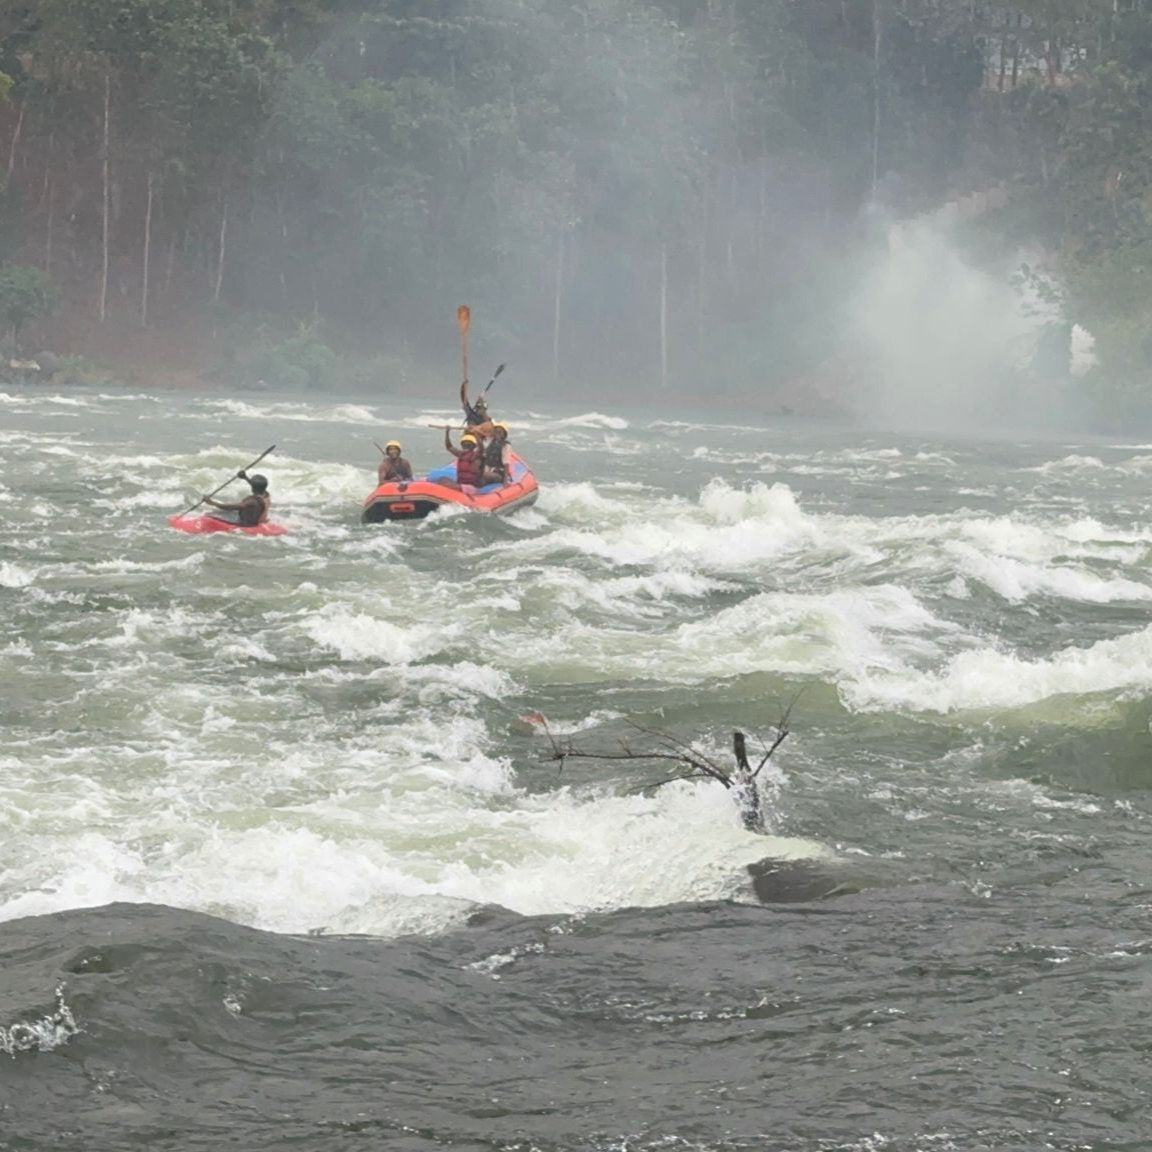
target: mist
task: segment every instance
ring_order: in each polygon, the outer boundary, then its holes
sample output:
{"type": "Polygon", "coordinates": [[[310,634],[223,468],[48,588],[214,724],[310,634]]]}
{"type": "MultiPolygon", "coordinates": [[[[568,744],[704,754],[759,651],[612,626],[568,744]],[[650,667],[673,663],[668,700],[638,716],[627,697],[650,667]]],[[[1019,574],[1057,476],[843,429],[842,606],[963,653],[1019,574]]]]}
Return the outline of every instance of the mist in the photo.
{"type": "MultiPolygon", "coordinates": [[[[853,330],[863,368],[852,398],[862,421],[874,426],[921,432],[974,433],[1052,432],[1072,428],[1087,415],[1070,386],[1073,370],[1073,328],[1065,319],[1058,283],[1036,265],[1043,253],[1011,250],[978,265],[964,247],[962,232],[978,216],[1004,201],[1002,190],[963,199],[916,218],[886,225],[884,246],[867,269],[852,304],[853,330]]],[[[1086,347],[1078,353],[1076,368],[1087,369],[1086,347]]]]}
{"type": "Polygon", "coordinates": [[[1005,5],[759,0],[311,0],[270,8],[253,0],[158,6],[139,0],[26,0],[0,15],[0,267],[18,270],[0,284],[9,356],[49,350],[99,359],[134,377],[172,375],[214,386],[422,393],[457,375],[452,315],[462,301],[475,310],[474,353],[484,365],[506,361],[524,397],[598,396],[647,405],[697,401],[762,418],[792,413],[924,427],[1099,419],[1117,404],[1152,353],[1140,346],[1141,264],[1106,272],[1140,231],[1142,180],[1077,144],[1093,135],[1094,86],[1112,83],[1120,40],[1078,25],[1053,56],[1042,27],[1005,5]],[[1097,344],[1081,388],[1049,404],[1053,369],[1037,372],[1028,348],[1074,320],[1097,344]],[[1023,264],[1040,263],[1061,305],[1047,315],[1015,284],[1023,264]],[[958,227],[945,208],[1003,186],[1016,191],[958,227]]]}

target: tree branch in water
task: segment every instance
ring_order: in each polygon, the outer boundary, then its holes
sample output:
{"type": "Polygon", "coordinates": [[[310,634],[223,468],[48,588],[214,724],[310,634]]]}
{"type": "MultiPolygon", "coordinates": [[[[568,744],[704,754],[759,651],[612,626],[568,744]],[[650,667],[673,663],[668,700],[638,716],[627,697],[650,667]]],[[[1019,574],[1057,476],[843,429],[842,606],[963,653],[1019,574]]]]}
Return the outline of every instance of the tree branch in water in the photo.
{"type": "Polygon", "coordinates": [[[542,729],[551,747],[550,759],[559,762],[561,772],[567,759],[587,759],[605,761],[657,761],[678,764],[683,770],[665,778],[643,784],[631,791],[635,793],[650,791],[676,781],[707,778],[720,782],[732,795],[746,830],[762,833],[766,831],[762,800],[755,780],[790,733],[789,720],[798,695],[788,706],[777,726],[773,741],[768,746],[754,769],[747,755],[747,737],[740,729],[733,732],[734,768],[722,767],[693,744],[664,731],[628,722],[639,738],[656,745],[656,750],[621,740],[615,751],[595,751],[578,747],[570,737],[562,740],[552,733],[545,717],[538,712],[524,719],[542,729]]]}

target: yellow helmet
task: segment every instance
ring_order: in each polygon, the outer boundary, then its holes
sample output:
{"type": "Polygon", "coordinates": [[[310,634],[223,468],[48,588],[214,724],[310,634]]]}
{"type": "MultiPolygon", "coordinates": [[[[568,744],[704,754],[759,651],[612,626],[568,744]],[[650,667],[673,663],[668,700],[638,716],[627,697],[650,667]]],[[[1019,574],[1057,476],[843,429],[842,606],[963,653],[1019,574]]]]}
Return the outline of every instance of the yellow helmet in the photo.
{"type": "Polygon", "coordinates": [[[461,445],[470,444],[474,446],[477,444],[477,440],[475,436],[471,434],[465,434],[460,441],[461,445]]]}
{"type": "Polygon", "coordinates": [[[389,440],[385,446],[385,451],[392,448],[395,448],[402,451],[404,446],[398,441],[394,440],[389,440]]]}
{"type": "Polygon", "coordinates": [[[492,426],[494,430],[497,429],[501,430],[508,434],[508,429],[507,425],[502,422],[494,422],[492,426]]]}

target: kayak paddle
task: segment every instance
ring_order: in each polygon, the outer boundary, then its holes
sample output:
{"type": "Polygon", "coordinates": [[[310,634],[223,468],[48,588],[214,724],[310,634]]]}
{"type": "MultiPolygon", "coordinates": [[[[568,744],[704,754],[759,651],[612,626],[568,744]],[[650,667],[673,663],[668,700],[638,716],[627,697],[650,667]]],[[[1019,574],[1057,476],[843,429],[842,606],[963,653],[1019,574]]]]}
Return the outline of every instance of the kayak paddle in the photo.
{"type": "Polygon", "coordinates": [[[482,395],[486,394],[504,370],[506,366],[504,363],[500,363],[494,373],[493,376],[483,390],[482,395]]]}
{"type": "MultiPolygon", "coordinates": [[[[240,476],[239,471],[206,497],[202,497],[194,504],[183,512],[179,513],[180,517],[186,516],[200,506],[207,500],[215,496],[240,476]]],[[[271,452],[277,446],[273,444],[258,456],[254,461],[241,471],[246,472],[253,468],[271,452]]]]}

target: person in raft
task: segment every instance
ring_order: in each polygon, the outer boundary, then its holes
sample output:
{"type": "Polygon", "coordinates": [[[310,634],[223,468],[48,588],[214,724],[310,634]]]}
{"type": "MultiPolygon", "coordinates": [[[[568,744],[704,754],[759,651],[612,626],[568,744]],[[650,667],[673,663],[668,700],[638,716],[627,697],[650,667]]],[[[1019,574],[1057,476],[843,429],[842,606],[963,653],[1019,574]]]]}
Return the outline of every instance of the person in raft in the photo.
{"type": "Polygon", "coordinates": [[[460,399],[464,414],[464,420],[468,431],[481,439],[487,439],[491,434],[493,423],[488,413],[486,398],[482,392],[474,403],[470,403],[467,395],[468,381],[464,380],[461,385],[460,392],[460,399]]]}
{"type": "Polygon", "coordinates": [[[484,470],[482,478],[482,485],[507,483],[511,474],[510,451],[507,426],[501,422],[493,422],[491,434],[483,448],[483,456],[484,470]]]}
{"type": "Polygon", "coordinates": [[[439,481],[446,486],[458,488],[465,491],[481,486],[484,472],[484,455],[476,436],[467,431],[461,438],[459,449],[452,445],[450,437],[451,426],[444,425],[445,437],[444,441],[446,450],[456,457],[456,481],[439,481]]]}
{"type": "Polygon", "coordinates": [[[219,519],[249,527],[258,525],[267,521],[271,504],[268,488],[268,480],[263,475],[257,474],[249,477],[245,470],[237,473],[237,478],[247,480],[252,491],[240,501],[235,503],[219,502],[207,496],[203,497],[203,502],[218,510],[235,514],[234,518],[230,517],[215,517],[219,519]]]}
{"type": "Polygon", "coordinates": [[[378,467],[378,480],[379,484],[402,481],[410,481],[414,478],[410,464],[402,455],[403,447],[401,443],[395,440],[391,440],[385,445],[384,456],[378,467]]]}

